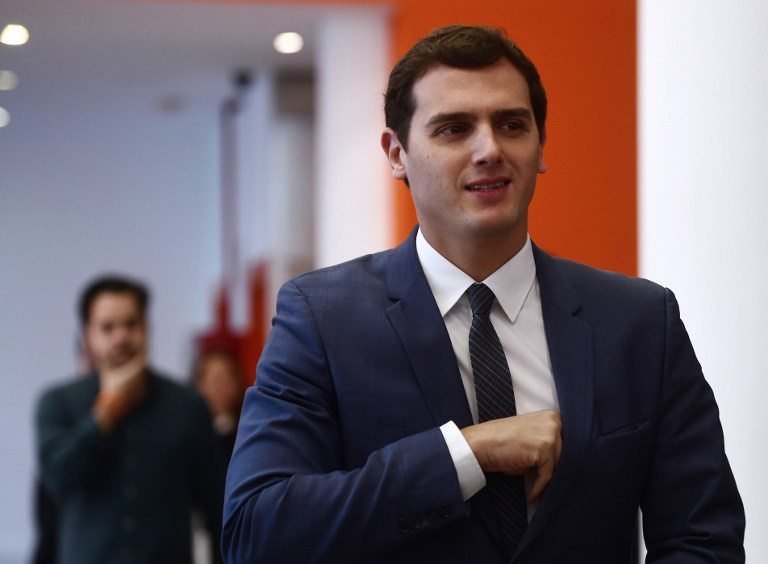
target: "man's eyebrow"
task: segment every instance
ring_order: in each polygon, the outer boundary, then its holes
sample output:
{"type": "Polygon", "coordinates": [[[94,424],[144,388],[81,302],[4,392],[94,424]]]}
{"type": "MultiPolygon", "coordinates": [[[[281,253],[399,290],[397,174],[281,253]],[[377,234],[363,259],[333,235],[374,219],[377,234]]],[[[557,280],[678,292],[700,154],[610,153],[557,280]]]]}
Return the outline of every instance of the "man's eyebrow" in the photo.
{"type": "Polygon", "coordinates": [[[519,118],[532,119],[532,113],[529,109],[522,107],[519,108],[514,108],[498,110],[492,113],[492,119],[495,121],[499,121],[504,119],[515,118],[519,118]]]}
{"type": "MultiPolygon", "coordinates": [[[[426,123],[426,127],[429,128],[446,123],[453,122],[473,122],[477,120],[477,116],[468,112],[450,112],[446,113],[438,113],[431,117],[426,123]]],[[[492,113],[492,120],[495,121],[512,118],[517,118],[532,119],[532,113],[529,109],[522,107],[516,108],[509,108],[497,110],[492,113]]]]}
{"type": "Polygon", "coordinates": [[[476,116],[468,112],[451,112],[449,113],[438,113],[431,117],[426,124],[427,128],[431,127],[449,122],[459,122],[476,121],[476,116]]]}

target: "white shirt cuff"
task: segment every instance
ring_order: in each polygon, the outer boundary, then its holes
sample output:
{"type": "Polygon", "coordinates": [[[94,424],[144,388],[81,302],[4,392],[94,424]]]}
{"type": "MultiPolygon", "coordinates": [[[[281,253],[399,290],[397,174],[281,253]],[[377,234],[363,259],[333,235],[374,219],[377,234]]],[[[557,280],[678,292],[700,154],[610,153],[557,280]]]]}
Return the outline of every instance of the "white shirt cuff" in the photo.
{"type": "Polygon", "coordinates": [[[454,422],[450,421],[439,427],[442,433],[455,467],[464,501],[466,501],[486,485],[486,480],[482,470],[477,460],[463,435],[454,422]]]}

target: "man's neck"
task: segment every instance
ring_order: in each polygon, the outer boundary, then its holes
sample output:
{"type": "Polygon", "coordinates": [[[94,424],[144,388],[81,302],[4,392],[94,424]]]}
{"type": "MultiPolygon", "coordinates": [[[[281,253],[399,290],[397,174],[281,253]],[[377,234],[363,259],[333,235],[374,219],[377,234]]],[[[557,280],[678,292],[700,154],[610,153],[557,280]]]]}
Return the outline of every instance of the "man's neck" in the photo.
{"type": "Polygon", "coordinates": [[[507,234],[499,236],[490,236],[461,240],[448,240],[433,236],[429,233],[422,230],[424,237],[431,246],[439,253],[458,268],[478,282],[485,280],[520,251],[527,241],[527,231],[511,236],[507,234]]]}

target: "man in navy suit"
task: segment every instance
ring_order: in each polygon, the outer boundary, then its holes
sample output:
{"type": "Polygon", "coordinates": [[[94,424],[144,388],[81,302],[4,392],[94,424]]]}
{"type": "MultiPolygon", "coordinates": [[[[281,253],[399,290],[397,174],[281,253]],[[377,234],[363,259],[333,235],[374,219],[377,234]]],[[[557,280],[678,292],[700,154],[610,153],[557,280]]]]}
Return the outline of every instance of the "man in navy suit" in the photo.
{"type": "Polygon", "coordinates": [[[272,332],[258,367],[256,385],[248,391],[227,482],[223,550],[228,562],[618,563],[630,560],[637,510],[641,508],[649,562],[743,562],[743,507],[726,457],[716,403],[699,366],[670,291],[649,282],[600,271],[549,256],[530,242],[527,218],[538,174],[544,172],[546,96],[535,66],[503,33],[485,27],[452,26],[439,29],[415,45],[392,70],[385,101],[386,125],[381,141],[395,177],[409,185],[420,225],[400,247],[301,276],[281,288],[272,332]],[[487,363],[488,351],[477,352],[476,315],[485,315],[495,334],[494,381],[513,388],[512,415],[494,418],[482,415],[507,392],[491,395],[478,367],[487,363]],[[479,287],[492,306],[482,314],[471,295],[479,287]],[[495,485],[513,481],[507,492],[523,491],[513,504],[495,485]]]}

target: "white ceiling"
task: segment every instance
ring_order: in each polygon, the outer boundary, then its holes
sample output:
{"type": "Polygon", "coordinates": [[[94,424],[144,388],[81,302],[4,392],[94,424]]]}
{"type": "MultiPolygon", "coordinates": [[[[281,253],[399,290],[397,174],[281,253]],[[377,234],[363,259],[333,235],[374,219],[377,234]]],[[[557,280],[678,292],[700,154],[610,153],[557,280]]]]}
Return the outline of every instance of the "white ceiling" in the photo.
{"type": "Polygon", "coordinates": [[[0,105],[10,111],[12,122],[21,127],[25,115],[55,120],[57,115],[106,105],[110,108],[129,105],[151,106],[159,110],[170,107],[189,111],[220,102],[232,89],[232,77],[236,69],[243,67],[257,71],[265,69],[311,68],[313,60],[314,30],[317,22],[330,10],[326,7],[288,3],[272,4],[218,4],[131,1],[127,0],[0,0],[0,28],[9,23],[20,23],[30,30],[30,43],[16,47],[0,45],[0,68],[14,71],[19,76],[19,85],[15,91],[0,91],[0,105]],[[297,31],[305,36],[305,50],[295,55],[281,55],[274,51],[271,40],[282,31],[297,31]]]}

